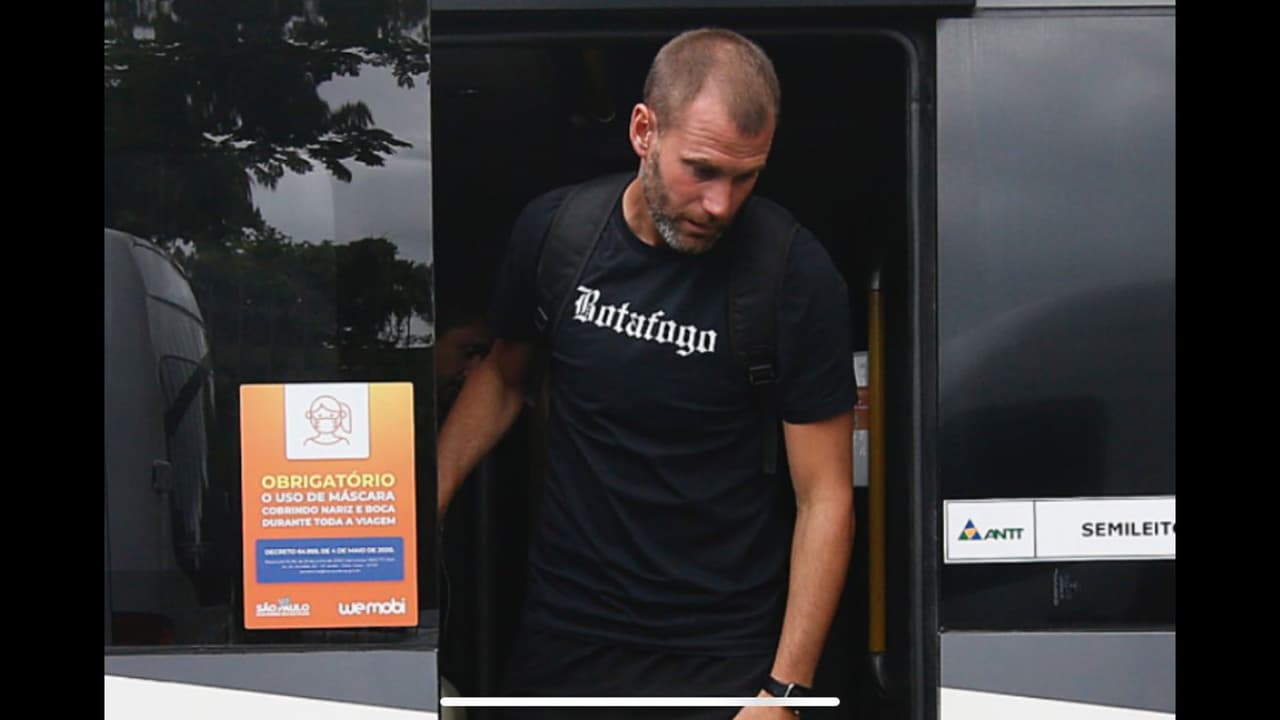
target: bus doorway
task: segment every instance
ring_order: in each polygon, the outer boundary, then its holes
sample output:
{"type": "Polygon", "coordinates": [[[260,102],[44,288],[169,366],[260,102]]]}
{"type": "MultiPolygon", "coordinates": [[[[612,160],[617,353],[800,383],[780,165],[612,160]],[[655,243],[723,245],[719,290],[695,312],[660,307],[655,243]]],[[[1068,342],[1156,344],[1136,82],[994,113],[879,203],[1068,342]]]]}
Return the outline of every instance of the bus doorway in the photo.
{"type": "MultiPolygon", "coordinates": [[[[814,683],[817,694],[840,697],[840,707],[805,713],[814,717],[908,717],[904,687],[911,646],[909,584],[912,490],[910,478],[912,365],[913,242],[918,229],[912,219],[913,95],[919,63],[910,35],[867,28],[827,32],[813,27],[788,29],[769,24],[735,28],[758,42],[772,58],[782,86],[782,112],[768,166],[755,191],[789,208],[822,242],[849,286],[855,354],[871,352],[879,364],[876,414],[884,421],[869,447],[879,448],[877,461],[855,472],[856,534],[848,578],[814,683]],[[884,468],[875,504],[866,479],[871,465],[884,468]],[[878,674],[872,671],[873,654],[884,664],[878,674]],[[874,504],[885,510],[872,518],[874,504]]],[[[626,33],[583,30],[495,32],[492,21],[479,28],[438,13],[433,31],[434,240],[439,317],[472,317],[489,296],[515,217],[526,202],[548,190],[609,172],[635,170],[638,162],[627,140],[627,124],[654,52],[679,30],[713,22],[631,25],[626,33]]],[[[463,695],[494,696],[515,630],[523,591],[527,539],[537,497],[544,429],[528,410],[455,496],[443,529],[441,674],[463,695]]],[[[484,708],[468,708],[467,718],[487,718],[484,708]]]]}

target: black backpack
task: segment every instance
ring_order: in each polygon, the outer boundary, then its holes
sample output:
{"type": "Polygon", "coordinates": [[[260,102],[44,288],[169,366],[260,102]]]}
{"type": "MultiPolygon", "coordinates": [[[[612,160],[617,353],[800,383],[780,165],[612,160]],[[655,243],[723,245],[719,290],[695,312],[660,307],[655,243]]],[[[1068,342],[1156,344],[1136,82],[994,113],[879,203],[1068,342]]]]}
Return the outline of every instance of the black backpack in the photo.
{"type": "MultiPolygon", "coordinates": [[[[762,463],[763,472],[772,476],[777,471],[780,424],[776,412],[776,376],[778,303],[789,251],[801,225],[782,207],[762,197],[752,196],[744,203],[737,216],[730,259],[729,340],[756,397],[757,406],[766,419],[762,463]]],[[[629,182],[635,178],[635,173],[621,173],[598,178],[573,187],[558,209],[548,229],[537,265],[537,304],[534,322],[545,341],[534,361],[534,373],[528,387],[542,391],[551,342],[588,261],[606,227],[612,211],[629,182]]]]}

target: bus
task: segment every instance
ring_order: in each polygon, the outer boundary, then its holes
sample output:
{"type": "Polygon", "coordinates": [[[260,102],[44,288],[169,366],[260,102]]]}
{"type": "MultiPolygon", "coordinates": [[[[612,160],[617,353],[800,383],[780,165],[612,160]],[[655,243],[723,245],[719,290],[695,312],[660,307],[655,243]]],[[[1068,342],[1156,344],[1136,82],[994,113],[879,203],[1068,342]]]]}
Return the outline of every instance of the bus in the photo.
{"type": "Polygon", "coordinates": [[[806,709],[805,717],[943,720],[1056,717],[1150,720],[1175,716],[1175,2],[1093,1],[395,0],[372,4],[107,2],[104,17],[105,171],[105,312],[104,649],[107,717],[221,717],[304,711],[320,716],[490,718],[493,710],[464,700],[495,695],[516,627],[546,427],[530,407],[457,495],[444,525],[433,516],[435,431],[471,362],[485,351],[485,307],[516,213],[541,191],[635,166],[625,127],[654,51],[675,33],[698,26],[731,27],[761,44],[782,82],[783,108],[768,166],[755,191],[788,207],[821,240],[849,286],[860,396],[854,442],[856,532],[849,574],[815,679],[815,695],[839,698],[838,706],[806,709]],[[252,580],[240,404],[246,385],[412,383],[415,498],[413,624],[315,625],[289,618],[266,630],[245,616],[252,580]]]}

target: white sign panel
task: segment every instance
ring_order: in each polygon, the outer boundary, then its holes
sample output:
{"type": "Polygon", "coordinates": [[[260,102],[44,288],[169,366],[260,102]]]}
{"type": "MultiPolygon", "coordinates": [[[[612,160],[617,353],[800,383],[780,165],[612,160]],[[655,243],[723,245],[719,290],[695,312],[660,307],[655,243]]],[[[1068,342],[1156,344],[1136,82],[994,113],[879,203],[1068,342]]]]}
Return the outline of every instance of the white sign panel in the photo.
{"type": "Polygon", "coordinates": [[[1123,559],[1176,558],[1176,499],[1171,497],[1065,500],[1041,500],[1036,502],[1037,557],[1047,559],[1123,559]]]}
{"type": "Polygon", "coordinates": [[[1176,496],[1140,496],[1136,497],[961,500],[944,500],[945,563],[1048,562],[1067,560],[1145,560],[1176,559],[1176,496]]]}
{"type": "Polygon", "coordinates": [[[945,506],[946,562],[974,562],[1029,561],[1035,557],[1034,533],[1034,501],[946,501],[945,506]]]}

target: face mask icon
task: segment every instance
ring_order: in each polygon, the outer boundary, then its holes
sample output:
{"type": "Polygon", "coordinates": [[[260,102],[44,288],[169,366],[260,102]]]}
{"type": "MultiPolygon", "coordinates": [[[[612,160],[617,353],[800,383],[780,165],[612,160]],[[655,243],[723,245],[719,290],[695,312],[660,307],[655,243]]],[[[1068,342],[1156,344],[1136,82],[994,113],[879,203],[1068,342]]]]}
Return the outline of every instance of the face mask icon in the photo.
{"type": "Polygon", "coordinates": [[[329,395],[322,395],[314,398],[305,414],[306,418],[315,432],[304,440],[304,445],[324,445],[351,444],[348,436],[352,430],[351,418],[352,414],[350,406],[329,395]]]}
{"type": "Polygon", "coordinates": [[[284,409],[286,458],[292,460],[368,459],[370,452],[369,385],[358,383],[298,383],[284,385],[284,409]]]}

